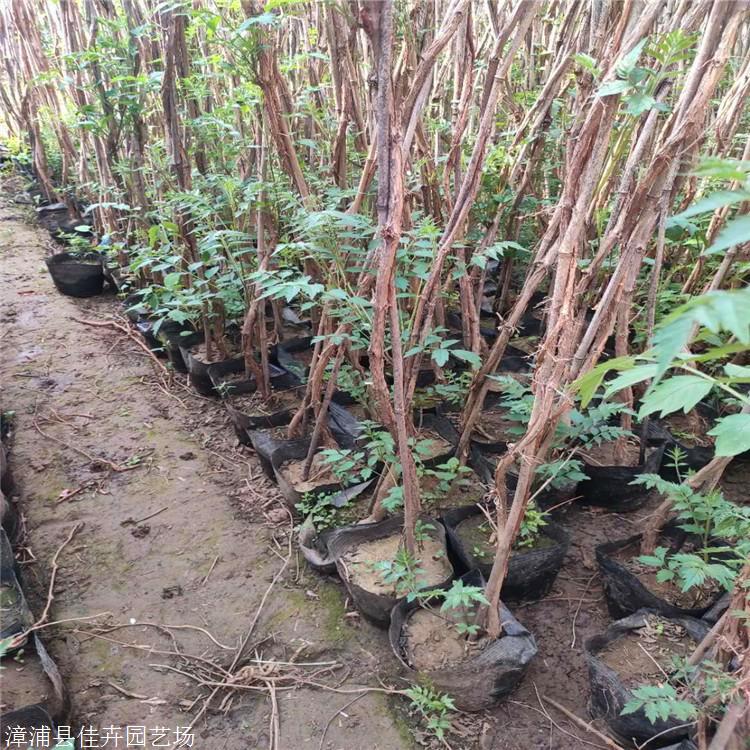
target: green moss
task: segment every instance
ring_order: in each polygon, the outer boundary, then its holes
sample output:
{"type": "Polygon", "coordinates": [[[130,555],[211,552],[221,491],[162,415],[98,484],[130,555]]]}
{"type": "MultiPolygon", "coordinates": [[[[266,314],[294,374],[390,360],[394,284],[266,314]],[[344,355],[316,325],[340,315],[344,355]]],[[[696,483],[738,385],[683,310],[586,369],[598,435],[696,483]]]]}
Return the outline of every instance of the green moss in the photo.
{"type": "Polygon", "coordinates": [[[346,625],[345,618],[346,612],[344,595],[340,587],[332,583],[323,583],[318,590],[320,607],[324,609],[323,616],[323,627],[327,640],[335,644],[351,639],[351,631],[346,625]]]}
{"type": "Polygon", "coordinates": [[[411,725],[406,710],[406,699],[401,699],[396,696],[390,696],[386,694],[378,693],[374,693],[375,699],[383,715],[390,720],[398,733],[402,743],[403,750],[410,750],[416,747],[414,740],[414,729],[411,725]]]}
{"type": "Polygon", "coordinates": [[[269,618],[265,625],[266,630],[269,632],[280,626],[283,623],[293,617],[298,616],[305,606],[309,606],[309,602],[302,591],[294,590],[288,590],[284,592],[284,598],[282,606],[269,618]]]}

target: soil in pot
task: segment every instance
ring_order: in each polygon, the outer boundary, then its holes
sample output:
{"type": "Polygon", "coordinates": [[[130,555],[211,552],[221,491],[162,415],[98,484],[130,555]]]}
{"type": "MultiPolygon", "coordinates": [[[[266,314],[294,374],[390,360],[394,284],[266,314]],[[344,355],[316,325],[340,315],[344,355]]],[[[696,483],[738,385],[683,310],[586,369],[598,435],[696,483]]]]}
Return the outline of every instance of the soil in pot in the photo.
{"type": "Polygon", "coordinates": [[[461,622],[472,622],[476,614],[475,609],[464,614],[450,610],[441,612],[437,606],[433,609],[417,608],[408,619],[403,630],[403,636],[405,643],[405,656],[410,665],[418,671],[427,671],[443,669],[472,658],[482,651],[487,643],[487,638],[481,638],[471,641],[455,627],[461,622]]]}
{"type": "MultiPolygon", "coordinates": [[[[389,535],[378,539],[365,541],[345,552],[341,559],[347,570],[350,583],[375,594],[393,597],[400,596],[395,583],[383,581],[383,571],[376,566],[381,562],[392,562],[403,548],[403,536],[400,529],[389,535]]],[[[423,588],[440,584],[452,575],[452,567],[448,559],[443,541],[428,530],[415,553],[419,562],[419,571],[416,575],[417,588],[423,588]]]]}
{"type": "Polygon", "coordinates": [[[191,336],[191,341],[185,346],[181,346],[181,351],[188,373],[190,382],[197,391],[203,395],[215,395],[216,391],[208,370],[209,366],[219,361],[226,361],[213,345],[210,358],[204,340],[193,341],[191,336]]]}
{"type": "MultiPolygon", "coordinates": [[[[502,591],[503,598],[509,600],[540,599],[549,592],[563,563],[569,544],[569,537],[559,524],[547,523],[532,533],[532,527],[526,526],[514,545],[502,591]]],[[[467,570],[478,569],[485,577],[489,577],[494,559],[496,539],[492,525],[481,508],[474,506],[457,509],[446,514],[443,519],[446,526],[451,547],[457,563],[467,570]]]]}
{"type": "Polygon", "coordinates": [[[304,393],[303,386],[284,390],[273,390],[268,398],[264,398],[259,392],[234,396],[228,398],[228,403],[235,409],[251,419],[260,421],[267,420],[274,415],[288,411],[293,413],[301,406],[304,393]]]}
{"type": "Polygon", "coordinates": [[[429,461],[445,455],[453,450],[453,446],[450,441],[443,437],[433,429],[427,428],[423,428],[417,431],[416,437],[416,441],[420,443],[419,454],[423,461],[429,461]]]}
{"type": "Polygon", "coordinates": [[[518,438],[519,423],[507,417],[507,410],[499,409],[482,412],[471,437],[472,441],[481,448],[489,452],[504,452],[508,443],[518,438]]]}
{"type": "MultiPolygon", "coordinates": [[[[658,581],[658,569],[644,564],[637,559],[640,554],[639,540],[617,550],[612,554],[612,558],[618,562],[637,578],[652,593],[668,602],[675,607],[682,610],[702,610],[710,607],[723,592],[722,588],[716,581],[708,580],[703,585],[691,587],[687,592],[683,592],[678,584],[673,581],[658,581]]],[[[685,553],[690,553],[695,551],[694,545],[687,543],[679,551],[685,553]]],[[[669,546],[670,540],[661,538],[657,546],[669,546]]]]}
{"type": "MultiPolygon", "coordinates": [[[[624,617],[642,608],[647,608],[666,616],[678,616],[701,617],[721,596],[724,590],[710,582],[686,593],[682,592],[679,585],[670,581],[660,582],[655,579],[659,569],[642,565],[637,559],[642,536],[639,534],[626,539],[603,544],[596,547],[596,558],[600,570],[609,612],[615,618],[624,617]]],[[[675,526],[666,526],[657,542],[657,547],[666,547],[671,553],[693,551],[692,541],[685,532],[675,526]]]]}
{"type": "Polygon", "coordinates": [[[608,667],[618,674],[624,687],[633,689],[645,684],[664,681],[664,675],[673,672],[673,659],[688,657],[696,646],[689,637],[685,628],[677,622],[657,615],[648,615],[645,619],[644,626],[630,631],[618,639],[611,642],[598,654],[598,658],[608,667]]]}
{"type": "Polygon", "coordinates": [[[457,508],[482,502],[487,492],[487,488],[476,473],[472,471],[459,475],[446,486],[446,482],[431,474],[426,474],[420,478],[420,486],[422,507],[432,515],[438,515],[457,508]]]}
{"type": "Polygon", "coordinates": [[[188,325],[184,326],[171,320],[162,321],[155,333],[157,340],[161,343],[172,366],[177,372],[187,373],[187,367],[180,348],[188,347],[200,339],[201,335],[188,325]]]}
{"type": "MultiPolygon", "coordinates": [[[[456,528],[456,533],[467,550],[481,562],[491,564],[495,553],[496,535],[491,525],[483,513],[479,513],[463,520],[456,528]]],[[[533,539],[530,544],[517,541],[514,547],[514,551],[524,551],[539,550],[555,546],[557,541],[539,532],[533,539]]]]}
{"type": "MultiPolygon", "coordinates": [[[[624,715],[623,709],[633,697],[632,690],[643,685],[663,684],[674,672],[673,659],[687,657],[707,633],[708,625],[691,617],[665,617],[651,610],[644,609],[614,623],[602,634],[586,639],[584,646],[591,690],[590,710],[594,717],[605,721],[611,734],[624,745],[663,747],[685,739],[692,726],[677,717],[649,719],[643,707],[624,715]]],[[[679,682],[672,680],[673,685],[679,693],[679,682]]]]}
{"type": "Polygon", "coordinates": [[[323,455],[319,452],[314,455],[311,465],[308,478],[304,480],[304,472],[305,458],[288,460],[281,464],[277,470],[298,494],[302,494],[315,492],[325,487],[341,484],[341,480],[334,474],[330,464],[325,461],[323,455]]]}
{"type": "MultiPolygon", "coordinates": [[[[636,510],[647,502],[650,492],[645,486],[632,484],[633,480],[642,474],[651,473],[658,473],[664,453],[664,445],[648,453],[644,464],[630,466],[616,465],[593,465],[584,462],[583,473],[588,477],[578,483],[577,492],[583,504],[599,506],[612,511],[625,512],[636,510]]],[[[611,446],[607,448],[600,446],[596,452],[591,450],[594,460],[607,458],[605,451],[614,450],[611,446]]]]}
{"type": "MultiPolygon", "coordinates": [[[[497,610],[504,628],[501,637],[494,641],[480,635],[473,643],[455,627],[458,622],[471,623],[473,613],[450,609],[441,612],[442,598],[437,596],[425,601],[400,601],[392,610],[389,631],[389,641],[394,654],[405,668],[411,672],[411,681],[424,680],[436,690],[451,695],[458,709],[464,711],[479,711],[490,708],[516,687],[537,651],[535,639],[504,605],[500,604],[497,610]]],[[[459,579],[466,585],[484,587],[484,580],[478,571],[472,571],[459,579]]],[[[437,588],[448,590],[453,583],[446,583],[437,588]]]]}

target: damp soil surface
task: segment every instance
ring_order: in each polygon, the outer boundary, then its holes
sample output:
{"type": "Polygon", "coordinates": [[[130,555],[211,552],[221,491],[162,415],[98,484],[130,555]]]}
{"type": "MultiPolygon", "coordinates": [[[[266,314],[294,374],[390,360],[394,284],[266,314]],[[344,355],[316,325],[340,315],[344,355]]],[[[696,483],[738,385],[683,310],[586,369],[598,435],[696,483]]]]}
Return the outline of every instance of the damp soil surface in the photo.
{"type": "Polygon", "coordinates": [[[449,441],[445,439],[436,432],[429,429],[421,429],[417,431],[416,440],[419,444],[419,455],[424,460],[429,460],[445,454],[450,451],[453,447],[449,441]]]}
{"type": "MultiPolygon", "coordinates": [[[[267,416],[281,411],[299,408],[302,402],[301,398],[305,391],[298,388],[286,389],[272,392],[269,398],[265,398],[257,391],[251,394],[231,396],[227,401],[232,407],[249,416],[267,416]]],[[[243,375],[241,379],[245,380],[243,375]]]]}
{"type": "Polygon", "coordinates": [[[466,636],[461,634],[456,626],[462,622],[471,623],[471,613],[464,614],[451,611],[441,612],[436,609],[424,609],[420,608],[413,611],[404,627],[405,655],[408,662],[414,669],[426,671],[444,669],[476,656],[481,650],[485,643],[482,639],[470,642],[466,636]]]}
{"type": "MultiPolygon", "coordinates": [[[[456,528],[456,532],[468,552],[483,562],[491,562],[494,556],[496,535],[492,526],[484,514],[477,514],[462,521],[456,528]]],[[[559,543],[555,540],[539,532],[533,539],[530,544],[526,544],[522,547],[513,547],[522,551],[529,551],[553,546],[559,543]]]]}
{"type": "Polygon", "coordinates": [[[518,433],[519,423],[507,417],[507,412],[504,410],[496,410],[483,412],[472,435],[472,440],[480,444],[491,444],[501,442],[511,442],[518,437],[518,433]]]}
{"type": "Polygon", "coordinates": [[[279,467],[279,471],[298,493],[303,494],[307,492],[313,492],[321,487],[341,484],[341,480],[336,476],[329,464],[321,453],[316,453],[313,457],[307,478],[304,477],[304,470],[306,459],[294,460],[287,461],[279,467]]]}

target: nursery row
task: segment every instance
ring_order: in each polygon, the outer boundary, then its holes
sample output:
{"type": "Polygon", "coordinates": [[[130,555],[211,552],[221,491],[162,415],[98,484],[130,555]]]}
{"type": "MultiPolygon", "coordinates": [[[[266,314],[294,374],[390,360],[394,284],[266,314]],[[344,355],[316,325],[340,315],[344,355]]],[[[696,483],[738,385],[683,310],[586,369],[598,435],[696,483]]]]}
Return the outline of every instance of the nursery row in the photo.
{"type": "MultiPolygon", "coordinates": [[[[569,548],[563,513],[570,502],[599,507],[611,512],[632,512],[647,503],[654,489],[678,499],[679,518],[659,531],[656,556],[649,560],[640,555],[644,534],[599,545],[595,551],[608,608],[616,623],[584,645],[591,681],[591,708],[620,742],[642,744],[658,734],[659,745],[681,741],[693,733],[692,703],[682,695],[688,688],[694,700],[706,698],[687,678],[673,677],[675,695],[648,696],[641,681],[674,673],[676,663],[688,663],[708,632],[730,605],[727,592],[748,551],[735,541],[750,538],[750,515],[721,497],[705,498],[678,483],[710,462],[714,452],[687,434],[681,442],[666,422],[651,420],[633,430],[641,435],[640,448],[631,438],[632,465],[603,465],[619,440],[629,437],[618,424],[619,409],[587,409],[574,418],[575,429],[560,434],[554,454],[576,456],[541,467],[504,578],[498,611],[502,637],[489,639],[477,623],[491,572],[498,529],[487,489],[507,448],[522,432],[528,415],[530,358],[521,351],[498,369],[496,380],[472,436],[468,467],[457,461],[459,405],[437,387],[434,370],[420,375],[413,447],[423,492],[414,554],[404,548],[402,515],[373,518],[375,480],[394,459],[392,442],[355,380],[331,391],[325,421],[290,426],[301,411],[315,345],[308,325],[290,305],[283,308],[285,337],[268,348],[270,394],[263,397],[240,356],[207,362],[201,333],[190,326],[156,319],[136,294],[124,299],[124,312],[153,353],[163,358],[203,396],[222,400],[239,442],[253,449],[265,473],[277,483],[283,499],[299,522],[298,545],[311,568],[322,574],[338,574],[352,603],[369,622],[387,630],[391,648],[412,682],[427,685],[461,711],[477,711],[491,707],[513,690],[538,650],[534,637],[512,614],[513,602],[541,600],[551,589],[569,548]]],[[[66,261],[67,278],[47,264],[59,291],[76,296],[89,296],[117,283],[101,257],[88,264],[75,255],[66,261]],[[82,279],[96,276],[96,284],[80,285],[82,279]]],[[[519,477],[506,474],[507,490],[512,493],[519,477]]],[[[387,497],[382,508],[397,512],[398,503],[387,497]]],[[[42,223],[49,225],[53,211],[39,211],[42,223]]],[[[273,310],[268,307],[268,323],[273,327],[273,310]]],[[[708,406],[701,406],[701,414],[712,416],[708,406]]]]}

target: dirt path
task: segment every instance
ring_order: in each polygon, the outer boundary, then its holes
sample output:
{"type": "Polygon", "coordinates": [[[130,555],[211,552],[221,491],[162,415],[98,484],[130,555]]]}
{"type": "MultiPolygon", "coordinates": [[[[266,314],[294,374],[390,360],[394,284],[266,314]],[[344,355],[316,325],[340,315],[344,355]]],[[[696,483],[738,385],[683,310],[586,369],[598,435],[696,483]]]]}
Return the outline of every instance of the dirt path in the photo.
{"type": "MultiPolygon", "coordinates": [[[[0,286],[2,334],[2,409],[17,414],[11,458],[27,532],[25,583],[34,612],[44,609],[52,555],[77,523],[83,527],[62,552],[50,619],[58,621],[109,613],[97,619],[69,622],[43,631],[72,696],[72,723],[102,728],[110,726],[186,727],[210,691],[185,673],[217,680],[218,671],[202,659],[228,668],[286,554],[289,522],[253,457],[236,448],[222,408],[179,387],[163,391],[151,365],[132,342],[109,330],[86,326],[73,319],[105,319],[119,309],[114,297],[76,300],[57,294],[42,264],[48,234],[24,221],[29,211],[12,203],[6,191],[0,206],[0,286]],[[175,657],[176,649],[195,658],[175,657]],[[130,470],[111,471],[111,464],[130,470]]],[[[308,679],[349,690],[383,672],[383,649],[372,647],[373,630],[346,615],[341,587],[306,572],[295,552],[273,586],[251,637],[247,655],[289,662],[335,663],[336,669],[326,672],[327,665],[297,668],[308,679]]],[[[218,711],[212,709],[196,724],[194,746],[204,750],[269,748],[270,703],[265,694],[244,690],[218,711]]],[[[323,748],[395,750],[411,746],[388,701],[380,694],[367,694],[331,722],[323,748]]],[[[278,690],[279,750],[317,748],[328,719],[357,695],[307,689],[278,690]]],[[[260,671],[287,668],[247,661],[245,684],[256,685],[260,671]]],[[[5,701],[12,697],[14,674],[4,674],[5,701]]]]}

